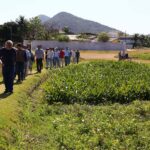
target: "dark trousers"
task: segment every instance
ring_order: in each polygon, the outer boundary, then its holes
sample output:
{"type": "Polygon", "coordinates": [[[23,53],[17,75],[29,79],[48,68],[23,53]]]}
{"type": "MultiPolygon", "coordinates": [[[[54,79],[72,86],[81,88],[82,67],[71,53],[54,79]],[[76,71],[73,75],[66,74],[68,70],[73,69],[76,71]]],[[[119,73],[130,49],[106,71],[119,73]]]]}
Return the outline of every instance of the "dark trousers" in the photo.
{"type": "Polygon", "coordinates": [[[18,76],[18,81],[23,81],[24,77],[24,69],[25,65],[24,62],[17,62],[16,65],[16,72],[18,76]]]}
{"type": "Polygon", "coordinates": [[[5,90],[8,92],[13,92],[13,84],[14,80],[15,66],[3,66],[2,70],[4,83],[5,85],[5,90]]]}
{"type": "Polygon", "coordinates": [[[40,72],[41,72],[41,71],[43,68],[43,63],[42,58],[40,59],[36,59],[37,71],[40,72]]]}
{"type": "Polygon", "coordinates": [[[79,62],[79,57],[76,57],[77,65],[79,62]]]}
{"type": "Polygon", "coordinates": [[[69,65],[69,56],[65,56],[65,66],[69,65]]]}

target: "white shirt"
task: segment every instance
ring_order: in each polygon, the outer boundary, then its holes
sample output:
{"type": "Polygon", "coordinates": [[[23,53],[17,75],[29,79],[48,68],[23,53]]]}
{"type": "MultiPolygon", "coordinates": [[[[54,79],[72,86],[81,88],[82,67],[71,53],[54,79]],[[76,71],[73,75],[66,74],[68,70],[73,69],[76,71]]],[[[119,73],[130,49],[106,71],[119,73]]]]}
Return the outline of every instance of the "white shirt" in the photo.
{"type": "Polygon", "coordinates": [[[47,54],[47,58],[53,58],[54,54],[54,53],[55,52],[48,50],[47,54]]]}

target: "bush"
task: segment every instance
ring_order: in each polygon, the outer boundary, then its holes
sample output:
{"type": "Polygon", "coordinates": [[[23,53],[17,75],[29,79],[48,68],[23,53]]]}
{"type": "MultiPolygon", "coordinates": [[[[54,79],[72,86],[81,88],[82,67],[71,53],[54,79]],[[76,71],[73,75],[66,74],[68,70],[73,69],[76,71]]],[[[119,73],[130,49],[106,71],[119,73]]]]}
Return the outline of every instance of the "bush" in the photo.
{"type": "Polygon", "coordinates": [[[57,36],[59,37],[57,38],[59,42],[69,42],[69,37],[65,35],[59,35],[61,36],[57,36]]]}
{"type": "Polygon", "coordinates": [[[108,42],[109,41],[109,37],[107,33],[103,32],[99,34],[98,37],[98,41],[104,42],[108,42]]]}
{"type": "Polygon", "coordinates": [[[48,81],[44,87],[45,91],[45,98],[50,104],[56,102],[60,102],[70,104],[75,103],[79,103],[81,104],[86,103],[90,104],[109,103],[119,102],[120,103],[128,103],[138,99],[141,100],[150,100],[150,68],[146,65],[127,62],[92,62],[78,65],[70,66],[64,69],[59,71],[57,70],[53,71],[52,76],[48,81]]]}

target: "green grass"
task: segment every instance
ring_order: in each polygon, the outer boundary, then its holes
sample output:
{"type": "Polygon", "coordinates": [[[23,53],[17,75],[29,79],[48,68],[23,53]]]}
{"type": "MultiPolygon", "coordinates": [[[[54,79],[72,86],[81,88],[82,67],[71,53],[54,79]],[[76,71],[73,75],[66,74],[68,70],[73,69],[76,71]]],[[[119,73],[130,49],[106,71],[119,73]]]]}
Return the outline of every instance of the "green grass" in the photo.
{"type": "Polygon", "coordinates": [[[10,96],[6,97],[1,95],[0,102],[0,133],[3,133],[1,134],[0,135],[0,148],[1,150],[1,145],[8,145],[9,143],[12,139],[12,135],[11,130],[16,127],[17,124],[19,124],[20,118],[19,116],[22,111],[22,109],[20,106],[20,102],[26,101],[29,96],[32,92],[42,81],[46,79],[47,74],[46,71],[43,71],[43,72],[41,75],[37,74],[33,76],[29,76],[25,82],[23,84],[19,85],[15,85],[14,90],[14,94],[10,96]]]}
{"type": "MultiPolygon", "coordinates": [[[[47,75],[47,72],[40,76],[32,77],[33,80],[27,80],[24,86],[15,87],[18,95],[14,95],[17,102],[17,111],[19,108],[19,113],[17,113],[17,120],[13,121],[7,118],[12,124],[5,124],[8,126],[0,126],[0,149],[21,150],[31,149],[32,150],[50,150],[48,149],[57,150],[106,150],[146,150],[150,149],[150,101],[138,101],[138,100],[128,103],[130,104],[108,103],[95,105],[83,104],[78,101],[68,105],[61,101],[56,102],[50,105],[45,99],[45,86],[51,86],[51,80],[54,80],[57,86],[58,82],[61,88],[61,78],[64,79],[63,75],[68,83],[76,83],[76,77],[80,80],[85,74],[89,77],[91,72],[90,66],[93,65],[95,70],[92,74],[93,78],[88,78],[92,82],[96,78],[98,78],[94,83],[102,81],[98,77],[102,70],[106,76],[111,75],[107,70],[114,68],[113,76],[115,71],[121,67],[123,74],[124,70],[128,71],[124,76],[130,77],[130,79],[134,81],[138,76],[135,77],[136,69],[141,71],[146,70],[147,72],[150,68],[145,65],[143,65],[127,62],[120,63],[110,62],[100,62],[96,61],[91,63],[87,62],[61,69],[52,70],[47,75]],[[49,79],[39,87],[38,86],[42,79],[46,79],[49,75],[49,79]],[[30,88],[33,86],[38,87],[32,94],[30,88]],[[75,71],[79,68],[83,68],[78,70],[79,75],[75,76],[75,71]],[[131,76],[130,72],[135,73],[131,76]],[[33,83],[39,83],[35,86],[33,83]],[[85,72],[81,69],[85,68],[85,72]],[[19,91],[23,91],[23,93],[19,93],[19,91]],[[28,93],[26,97],[25,93],[28,93]]],[[[146,79],[150,78],[146,72],[140,74],[146,79]],[[146,73],[146,76],[143,74],[146,73]]],[[[9,97],[7,101],[11,103],[12,97],[9,97]]],[[[5,105],[3,100],[2,110],[5,105]]],[[[82,87],[84,84],[80,82],[82,87]]],[[[91,86],[92,83],[86,86],[91,86]]],[[[68,92],[71,92],[70,87],[68,92]]],[[[4,110],[9,112],[9,110],[5,109],[4,110]]],[[[49,95],[50,93],[51,87],[49,90],[49,95]]],[[[112,82],[109,82],[111,86],[112,82]]],[[[92,93],[92,87],[90,92],[92,93]]]]}
{"type": "Polygon", "coordinates": [[[42,88],[39,88],[32,96],[32,98],[22,104],[24,109],[20,119],[21,119],[21,123],[19,124],[18,128],[13,130],[13,135],[16,140],[14,144],[9,145],[9,148],[16,149],[20,149],[45,150],[49,149],[60,150],[67,150],[65,149],[74,150],[86,149],[89,150],[93,149],[102,150],[106,149],[110,150],[114,149],[119,150],[129,149],[132,150],[137,149],[144,150],[148,150],[150,147],[150,120],[150,102],[144,102],[136,101],[128,105],[115,104],[111,105],[102,105],[96,106],[75,104],[71,105],[65,105],[61,103],[57,103],[52,105],[48,105],[43,100],[41,95],[40,97],[36,94],[42,95],[42,88]]]}
{"type": "Polygon", "coordinates": [[[150,60],[150,53],[148,53],[144,52],[146,53],[141,53],[137,54],[139,53],[135,54],[132,54],[130,55],[132,58],[144,60],[150,60]]]}

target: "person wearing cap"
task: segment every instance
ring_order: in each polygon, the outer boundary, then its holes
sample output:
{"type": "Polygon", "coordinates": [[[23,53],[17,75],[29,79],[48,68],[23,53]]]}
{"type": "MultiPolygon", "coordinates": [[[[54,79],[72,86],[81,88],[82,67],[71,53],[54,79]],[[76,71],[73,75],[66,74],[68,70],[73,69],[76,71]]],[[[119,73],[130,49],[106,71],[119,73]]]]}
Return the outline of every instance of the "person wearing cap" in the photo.
{"type": "Polygon", "coordinates": [[[14,47],[13,49],[13,42],[10,40],[9,40],[5,42],[5,47],[0,50],[0,58],[2,62],[2,69],[3,79],[5,86],[5,92],[3,93],[8,94],[12,94],[13,92],[13,88],[14,78],[15,72],[16,56],[16,51],[14,47]]]}

